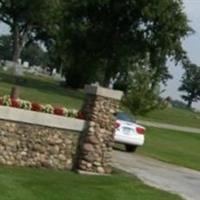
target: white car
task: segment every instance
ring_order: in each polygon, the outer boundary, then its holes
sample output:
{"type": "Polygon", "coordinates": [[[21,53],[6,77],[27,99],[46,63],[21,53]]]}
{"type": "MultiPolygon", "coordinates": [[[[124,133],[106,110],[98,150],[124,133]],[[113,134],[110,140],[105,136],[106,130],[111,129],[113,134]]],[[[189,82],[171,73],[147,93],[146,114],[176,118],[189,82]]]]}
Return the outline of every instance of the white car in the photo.
{"type": "Polygon", "coordinates": [[[122,112],[119,112],[115,114],[116,119],[115,130],[115,142],[123,144],[125,144],[126,150],[126,151],[130,152],[134,152],[138,146],[142,146],[144,144],[145,138],[144,134],[145,130],[145,129],[143,126],[139,125],[132,119],[129,116],[122,112]]]}

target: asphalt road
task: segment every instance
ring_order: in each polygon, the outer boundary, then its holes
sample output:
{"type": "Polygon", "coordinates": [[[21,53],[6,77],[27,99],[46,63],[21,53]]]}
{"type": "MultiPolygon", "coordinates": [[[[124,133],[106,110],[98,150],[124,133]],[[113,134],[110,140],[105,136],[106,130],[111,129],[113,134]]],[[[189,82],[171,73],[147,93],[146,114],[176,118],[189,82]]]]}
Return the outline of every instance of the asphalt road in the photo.
{"type": "Polygon", "coordinates": [[[196,133],[200,134],[200,129],[198,128],[189,127],[181,126],[174,125],[161,123],[155,122],[145,121],[141,120],[137,120],[137,124],[138,123],[145,126],[160,128],[172,130],[175,130],[185,132],[192,133],[196,133]]]}
{"type": "Polygon", "coordinates": [[[200,200],[200,172],[193,170],[166,163],[146,157],[141,156],[136,154],[128,153],[120,151],[113,151],[113,165],[114,167],[132,174],[136,176],[148,185],[177,194],[185,199],[190,200],[200,200]]]}

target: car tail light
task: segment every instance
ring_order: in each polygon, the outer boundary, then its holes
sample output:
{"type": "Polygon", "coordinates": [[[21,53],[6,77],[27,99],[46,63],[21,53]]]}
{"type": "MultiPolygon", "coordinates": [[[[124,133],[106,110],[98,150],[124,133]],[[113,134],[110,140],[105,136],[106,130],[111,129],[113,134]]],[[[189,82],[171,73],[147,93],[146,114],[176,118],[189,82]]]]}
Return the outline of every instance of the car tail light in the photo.
{"type": "Polygon", "coordinates": [[[139,134],[144,134],[145,130],[144,128],[140,127],[136,127],[136,132],[139,134]]]}
{"type": "Polygon", "coordinates": [[[120,123],[118,122],[115,123],[115,127],[117,130],[120,126],[120,123]]]}

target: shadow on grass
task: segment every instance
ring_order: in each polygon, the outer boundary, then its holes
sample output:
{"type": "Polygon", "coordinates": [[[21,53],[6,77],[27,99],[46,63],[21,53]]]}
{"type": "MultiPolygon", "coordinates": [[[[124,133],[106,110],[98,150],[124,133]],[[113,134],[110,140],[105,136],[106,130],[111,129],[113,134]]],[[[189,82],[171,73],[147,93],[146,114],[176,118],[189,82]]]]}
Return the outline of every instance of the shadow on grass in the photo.
{"type": "Polygon", "coordinates": [[[84,97],[84,93],[78,90],[74,90],[62,87],[55,81],[45,78],[33,78],[29,76],[28,77],[26,76],[19,80],[20,79],[16,77],[3,72],[0,72],[0,78],[1,76],[0,82],[2,82],[7,83],[12,85],[16,85],[16,84],[22,87],[27,88],[35,89],[43,93],[50,94],[52,93],[63,96],[67,96],[78,99],[83,100],[85,96],[84,97]]]}

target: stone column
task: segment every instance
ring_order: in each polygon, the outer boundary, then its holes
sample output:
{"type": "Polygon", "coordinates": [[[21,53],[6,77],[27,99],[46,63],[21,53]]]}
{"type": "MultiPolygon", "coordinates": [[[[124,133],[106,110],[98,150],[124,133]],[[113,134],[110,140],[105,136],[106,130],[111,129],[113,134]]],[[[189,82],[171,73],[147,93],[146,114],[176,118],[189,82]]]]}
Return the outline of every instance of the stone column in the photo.
{"type": "Polygon", "coordinates": [[[118,110],[120,101],[122,97],[123,93],[120,91],[112,90],[97,86],[86,86],[85,89],[87,95],[85,103],[82,109],[82,112],[85,118],[88,122],[88,128],[83,135],[80,142],[80,149],[78,161],[78,168],[79,172],[94,173],[106,174],[111,173],[112,169],[111,166],[112,150],[114,142],[114,130],[115,120],[114,115],[118,110]]]}

